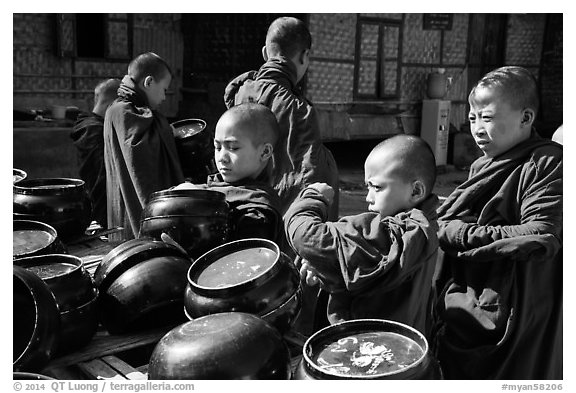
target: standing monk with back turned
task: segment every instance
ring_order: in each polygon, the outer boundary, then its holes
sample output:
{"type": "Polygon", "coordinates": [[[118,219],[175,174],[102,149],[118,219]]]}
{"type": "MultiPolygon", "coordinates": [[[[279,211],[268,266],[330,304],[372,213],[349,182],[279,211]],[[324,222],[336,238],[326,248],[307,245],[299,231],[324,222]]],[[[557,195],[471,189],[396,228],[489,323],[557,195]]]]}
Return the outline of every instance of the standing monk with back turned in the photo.
{"type": "Polygon", "coordinates": [[[158,109],[166,97],[166,92],[172,80],[172,71],[163,59],[154,53],[148,52],[138,56],[131,61],[128,67],[128,73],[122,80],[118,93],[118,97],[106,112],[104,125],[105,159],[107,181],[108,211],[108,227],[120,226],[124,228],[123,232],[109,235],[110,240],[127,240],[138,237],[141,215],[149,196],[153,193],[182,183],[184,179],[171,127],[166,118],[158,109]]]}
{"type": "MultiPolygon", "coordinates": [[[[228,108],[246,102],[254,102],[262,104],[270,108],[277,118],[280,128],[280,136],[274,151],[274,166],[272,174],[272,184],[280,198],[280,209],[283,216],[301,191],[308,185],[318,182],[327,183],[335,192],[332,203],[328,208],[327,219],[335,222],[338,218],[338,170],[332,154],[321,142],[321,136],[317,114],[314,107],[302,95],[297,86],[306,73],[310,62],[311,36],[309,30],[301,20],[291,17],[280,17],[271,23],[268,29],[264,46],[262,52],[265,62],[258,71],[247,72],[232,80],[225,90],[224,100],[228,108]]],[[[309,289],[304,291],[304,306],[295,329],[306,333],[314,317],[316,299],[318,295],[318,289],[309,289]]],[[[284,238],[280,244],[281,250],[294,257],[295,253],[284,238]]]]}
{"type": "Polygon", "coordinates": [[[319,182],[326,182],[337,192],[329,212],[329,219],[334,220],[338,219],[338,170],[332,154],[321,142],[321,136],[316,110],[298,91],[296,87],[305,75],[310,62],[311,36],[309,30],[301,20],[291,17],[282,17],[275,20],[268,29],[265,45],[262,50],[265,63],[258,71],[247,72],[237,77],[227,87],[223,98],[228,108],[246,102],[256,102],[269,107],[275,115],[280,126],[281,134],[274,155],[273,186],[279,195],[281,203],[281,214],[285,213],[300,191],[308,184],[319,182]]]}
{"type": "Polygon", "coordinates": [[[103,133],[105,112],[117,96],[117,91],[121,83],[119,79],[109,78],[98,83],[94,91],[94,105],[91,113],[80,113],[75,123],[70,136],[77,150],[80,177],[84,181],[93,206],[92,219],[98,222],[103,227],[107,227],[106,170],[104,160],[104,144],[103,133]]]}

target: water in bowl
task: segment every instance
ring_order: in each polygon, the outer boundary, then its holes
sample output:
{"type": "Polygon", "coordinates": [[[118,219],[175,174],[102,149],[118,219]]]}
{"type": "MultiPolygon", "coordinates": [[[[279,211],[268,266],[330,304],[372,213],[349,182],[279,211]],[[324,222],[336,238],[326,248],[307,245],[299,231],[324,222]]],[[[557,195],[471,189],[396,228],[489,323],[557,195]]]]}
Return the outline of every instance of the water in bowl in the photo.
{"type": "Polygon", "coordinates": [[[174,132],[175,137],[180,138],[184,138],[192,136],[200,132],[204,129],[204,125],[201,123],[196,123],[188,125],[187,125],[176,128],[174,132]]]}
{"type": "Polygon", "coordinates": [[[420,345],[408,337],[392,332],[377,331],[375,332],[365,332],[348,335],[337,340],[325,344],[313,359],[314,363],[325,372],[342,376],[372,376],[386,374],[406,368],[424,356],[424,352],[420,345]]]}
{"type": "Polygon", "coordinates": [[[267,248],[259,247],[236,251],[216,260],[200,273],[197,279],[197,284],[204,287],[217,288],[230,286],[240,284],[260,275],[271,267],[278,256],[274,251],[267,248]]]}
{"type": "Polygon", "coordinates": [[[41,230],[13,230],[13,255],[20,255],[38,251],[51,244],[55,240],[51,233],[41,230]]]}
{"type": "Polygon", "coordinates": [[[77,265],[66,263],[54,263],[50,264],[26,267],[30,271],[31,271],[43,279],[47,279],[53,277],[65,274],[73,270],[77,265]]]}

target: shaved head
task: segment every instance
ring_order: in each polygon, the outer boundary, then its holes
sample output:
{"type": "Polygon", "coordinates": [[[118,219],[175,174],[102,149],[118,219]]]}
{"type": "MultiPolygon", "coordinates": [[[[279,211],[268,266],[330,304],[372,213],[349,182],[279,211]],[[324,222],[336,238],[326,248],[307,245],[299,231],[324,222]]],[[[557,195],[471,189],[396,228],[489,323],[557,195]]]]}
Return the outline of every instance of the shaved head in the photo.
{"type": "Polygon", "coordinates": [[[118,88],[120,87],[121,82],[119,79],[111,78],[102,81],[96,86],[94,91],[96,100],[101,100],[106,103],[110,103],[116,99],[117,95],[118,88]]]}
{"type": "Polygon", "coordinates": [[[300,52],[311,48],[312,42],[311,34],[303,21],[293,17],[280,17],[272,22],[268,29],[266,39],[266,47],[269,55],[272,56],[282,55],[286,57],[291,58],[300,52]]]}
{"type": "Polygon", "coordinates": [[[275,116],[269,108],[263,105],[255,103],[245,103],[230,108],[222,115],[218,122],[233,122],[235,128],[246,130],[249,138],[255,146],[266,143],[270,143],[274,147],[279,138],[280,132],[279,126],[275,116]]]}
{"type": "Polygon", "coordinates": [[[531,72],[523,67],[513,66],[506,66],[494,70],[483,76],[472,89],[469,95],[469,101],[474,102],[476,98],[476,93],[478,88],[489,88],[495,91],[515,109],[531,108],[536,114],[539,108],[539,97],[537,81],[531,72]]]}
{"type": "Polygon", "coordinates": [[[422,139],[416,136],[401,134],[387,139],[381,142],[371,151],[366,160],[383,167],[390,166],[394,166],[394,172],[401,178],[408,182],[412,182],[416,180],[421,180],[426,188],[426,195],[430,194],[434,186],[436,178],[436,169],[435,156],[429,145],[422,139]]]}
{"type": "Polygon", "coordinates": [[[128,75],[137,83],[143,81],[148,75],[158,80],[162,79],[167,75],[173,75],[170,67],[164,59],[152,52],[147,52],[139,55],[130,62],[128,68],[128,75]]]}

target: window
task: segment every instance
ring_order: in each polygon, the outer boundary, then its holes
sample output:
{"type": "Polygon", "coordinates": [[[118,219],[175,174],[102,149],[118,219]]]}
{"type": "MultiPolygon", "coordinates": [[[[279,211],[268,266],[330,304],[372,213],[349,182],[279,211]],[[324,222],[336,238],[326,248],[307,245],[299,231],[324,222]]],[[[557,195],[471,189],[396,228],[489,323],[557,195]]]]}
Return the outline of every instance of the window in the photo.
{"type": "Polygon", "coordinates": [[[76,45],[77,57],[94,58],[105,58],[105,19],[104,14],[76,14],[76,45]]]}
{"type": "Polygon", "coordinates": [[[131,19],[130,14],[93,14],[84,13],[80,14],[56,14],[57,34],[57,54],[62,57],[86,58],[95,59],[129,59],[132,48],[131,19]]]}
{"type": "Polygon", "coordinates": [[[354,89],[354,97],[360,99],[398,98],[399,94],[399,60],[400,22],[374,19],[360,18],[357,27],[356,58],[354,89]]]}

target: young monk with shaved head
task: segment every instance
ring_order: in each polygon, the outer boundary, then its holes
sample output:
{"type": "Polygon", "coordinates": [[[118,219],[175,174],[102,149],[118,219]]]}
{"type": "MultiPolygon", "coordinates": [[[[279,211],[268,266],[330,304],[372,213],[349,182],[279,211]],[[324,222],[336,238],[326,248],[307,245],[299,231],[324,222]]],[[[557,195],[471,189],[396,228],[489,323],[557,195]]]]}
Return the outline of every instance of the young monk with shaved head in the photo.
{"type": "MultiPolygon", "coordinates": [[[[280,128],[280,136],[274,154],[274,167],[272,173],[272,184],[280,199],[282,216],[284,215],[301,190],[311,183],[324,182],[331,186],[335,193],[328,211],[329,220],[337,220],[339,216],[339,182],[337,165],[331,153],[322,143],[322,135],[316,110],[304,96],[302,92],[302,81],[309,67],[312,42],[311,34],[304,21],[291,17],[279,17],[271,23],[266,33],[265,42],[262,52],[264,63],[258,71],[248,71],[233,79],[226,88],[224,96],[225,103],[228,108],[247,102],[256,102],[269,107],[277,118],[280,128]]],[[[306,333],[310,312],[304,307],[296,324],[295,330],[306,333]]],[[[304,294],[305,304],[307,298],[316,299],[319,292],[318,288],[305,287],[304,294]]],[[[294,257],[291,247],[284,240],[279,244],[283,252],[294,257]]]]}
{"type": "Polygon", "coordinates": [[[294,249],[303,260],[300,271],[310,286],[318,284],[330,293],[327,309],[327,320],[332,324],[352,319],[377,318],[392,320],[407,324],[425,333],[432,280],[438,248],[436,213],[438,198],[432,192],[436,175],[434,155],[425,141],[415,136],[399,135],[383,141],[372,150],[365,162],[365,180],[368,191],[366,199],[369,212],[342,218],[336,222],[326,221],[328,207],[334,192],[328,185],[321,183],[312,184],[302,191],[287,213],[285,222],[287,238],[294,249]]]}
{"type": "Polygon", "coordinates": [[[330,151],[322,144],[320,127],[315,109],[302,95],[299,86],[309,67],[312,39],[308,29],[303,21],[292,17],[280,17],[271,23],[268,29],[262,53],[265,63],[258,71],[249,71],[232,80],[226,88],[224,98],[225,104],[229,107],[248,102],[256,102],[269,107],[277,118],[280,128],[280,136],[274,154],[275,165],[272,174],[273,186],[280,198],[283,215],[297,195],[307,184],[322,181],[333,187],[336,194],[329,211],[331,219],[338,219],[338,172],[336,163],[330,151]]]}
{"type": "Polygon", "coordinates": [[[172,80],[172,70],[163,58],[152,52],[146,52],[135,57],[128,65],[127,73],[123,78],[117,92],[118,96],[105,112],[103,133],[106,176],[107,210],[107,223],[109,228],[122,227],[122,231],[108,235],[110,241],[124,241],[139,237],[141,215],[150,195],[154,192],[179,184],[184,178],[172,130],[166,116],[159,110],[172,80]]]}
{"type": "Polygon", "coordinates": [[[279,136],[278,124],[274,115],[267,107],[253,102],[233,107],[225,112],[217,122],[214,139],[214,158],[219,172],[209,176],[206,184],[198,185],[185,182],[179,185],[174,189],[195,189],[200,188],[223,192],[231,209],[229,222],[231,227],[228,241],[252,237],[264,238],[278,242],[282,237],[282,219],[280,215],[278,197],[270,185],[270,172],[272,168],[272,155],[279,136]]]}
{"type": "Polygon", "coordinates": [[[439,240],[443,255],[439,260],[443,271],[437,284],[439,290],[434,314],[439,318],[434,328],[436,355],[440,362],[446,379],[562,380],[563,376],[563,153],[561,145],[539,136],[533,124],[539,107],[540,86],[530,70],[516,66],[506,66],[491,71],[480,79],[469,94],[469,115],[471,134],[484,155],[472,163],[468,179],[454,190],[439,208],[439,240]]]}
{"type": "Polygon", "coordinates": [[[98,222],[102,227],[107,227],[107,206],[106,183],[106,173],[104,153],[104,116],[107,109],[117,97],[117,93],[121,80],[111,78],[99,82],[94,89],[94,105],[91,113],[81,112],[77,118],[70,136],[76,148],[79,167],[80,178],[84,181],[91,200],[93,209],[92,219],[98,222]]]}

